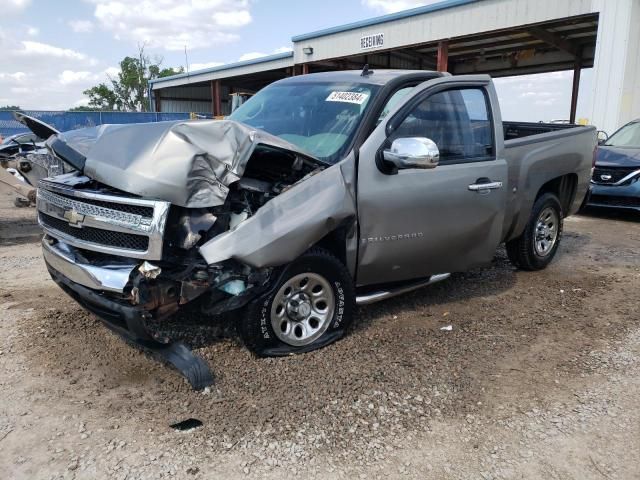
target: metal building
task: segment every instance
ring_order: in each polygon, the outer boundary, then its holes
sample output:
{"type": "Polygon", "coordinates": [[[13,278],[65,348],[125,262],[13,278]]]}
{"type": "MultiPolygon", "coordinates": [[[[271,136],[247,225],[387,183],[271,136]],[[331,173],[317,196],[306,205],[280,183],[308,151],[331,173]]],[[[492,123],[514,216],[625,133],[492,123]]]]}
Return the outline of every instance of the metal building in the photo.
{"type": "Polygon", "coordinates": [[[594,81],[589,120],[601,129],[611,132],[640,113],[640,0],[446,0],[435,4],[292,37],[292,52],[154,80],[152,84],[153,104],[158,111],[192,111],[224,115],[230,113],[230,94],[237,92],[254,92],[273,81],[288,76],[320,71],[360,68],[367,62],[371,68],[435,69],[456,74],[487,73],[495,77],[573,70],[573,85],[570,118],[574,122],[581,68],[594,67],[594,81]]]}

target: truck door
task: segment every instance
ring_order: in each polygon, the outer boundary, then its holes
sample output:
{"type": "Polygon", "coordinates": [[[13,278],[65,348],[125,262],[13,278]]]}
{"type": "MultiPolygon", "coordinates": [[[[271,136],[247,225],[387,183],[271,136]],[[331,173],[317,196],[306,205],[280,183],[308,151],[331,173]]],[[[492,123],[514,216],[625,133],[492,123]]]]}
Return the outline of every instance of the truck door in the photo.
{"type": "Polygon", "coordinates": [[[501,239],[506,204],[507,166],[502,150],[503,140],[495,135],[502,135],[501,120],[494,89],[488,76],[469,76],[431,80],[420,85],[384,118],[360,148],[358,164],[358,217],[360,233],[358,255],[357,284],[363,285],[425,277],[433,274],[460,271],[490,262],[501,239]],[[439,161],[425,163],[421,150],[428,146],[434,154],[433,142],[439,151],[439,161]]]}

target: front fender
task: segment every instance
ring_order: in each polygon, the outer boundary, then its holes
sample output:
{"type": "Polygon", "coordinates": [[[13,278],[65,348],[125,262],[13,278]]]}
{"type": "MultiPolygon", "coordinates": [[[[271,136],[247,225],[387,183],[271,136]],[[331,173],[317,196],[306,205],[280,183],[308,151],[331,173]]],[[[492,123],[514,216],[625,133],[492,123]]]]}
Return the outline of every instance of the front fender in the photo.
{"type": "Polygon", "coordinates": [[[239,225],[235,229],[219,235],[201,246],[199,251],[209,265],[232,259],[256,268],[272,267],[285,264],[292,261],[329,233],[346,221],[356,219],[356,204],[350,187],[351,179],[349,164],[342,162],[320,172],[295,185],[260,208],[256,214],[239,225]]]}

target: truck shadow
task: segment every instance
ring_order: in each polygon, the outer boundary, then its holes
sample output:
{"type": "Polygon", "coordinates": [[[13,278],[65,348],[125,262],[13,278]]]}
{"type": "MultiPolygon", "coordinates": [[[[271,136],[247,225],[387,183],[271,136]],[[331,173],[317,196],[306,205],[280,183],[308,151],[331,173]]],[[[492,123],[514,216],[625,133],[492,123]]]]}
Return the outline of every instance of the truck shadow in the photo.
{"type": "MultiPolygon", "coordinates": [[[[447,308],[449,304],[463,302],[470,299],[494,296],[512,289],[517,283],[517,270],[508,260],[505,248],[501,245],[490,265],[462,273],[455,273],[445,281],[388,299],[374,304],[357,307],[355,320],[349,331],[349,335],[359,335],[366,331],[379,321],[393,321],[407,316],[416,322],[431,320],[432,327],[449,324],[452,319],[447,317],[447,308]]],[[[189,348],[196,349],[211,346],[221,341],[230,340],[240,345],[242,342],[236,330],[239,318],[243,313],[241,309],[221,316],[206,317],[197,312],[184,312],[166,321],[159,327],[162,334],[174,340],[184,342],[189,348]]],[[[589,235],[566,232],[555,262],[565,254],[575,255],[584,250],[591,240],[589,235]]]]}
{"type": "MultiPolygon", "coordinates": [[[[509,263],[504,248],[499,248],[491,265],[463,273],[456,273],[445,281],[374,304],[358,307],[355,320],[348,334],[358,335],[362,331],[369,329],[377,321],[384,318],[401,316],[403,313],[419,311],[427,314],[429,310],[443,310],[450,302],[459,302],[476,297],[490,296],[511,289],[516,281],[516,269],[509,263]]],[[[242,311],[238,310],[222,316],[212,317],[205,317],[196,312],[186,312],[164,322],[159,328],[162,334],[172,339],[181,341],[193,349],[207,347],[223,340],[231,340],[241,343],[235,327],[242,311]]]]}
{"type": "Polygon", "coordinates": [[[362,330],[367,330],[376,322],[382,319],[396,320],[409,314],[414,318],[409,321],[421,323],[430,319],[433,326],[448,325],[452,320],[448,315],[448,305],[455,302],[462,302],[475,298],[496,295],[511,289],[517,281],[516,270],[509,262],[505,250],[501,247],[496,253],[491,265],[462,273],[455,273],[448,279],[442,282],[398,296],[382,302],[359,308],[354,330],[356,335],[362,330]]]}

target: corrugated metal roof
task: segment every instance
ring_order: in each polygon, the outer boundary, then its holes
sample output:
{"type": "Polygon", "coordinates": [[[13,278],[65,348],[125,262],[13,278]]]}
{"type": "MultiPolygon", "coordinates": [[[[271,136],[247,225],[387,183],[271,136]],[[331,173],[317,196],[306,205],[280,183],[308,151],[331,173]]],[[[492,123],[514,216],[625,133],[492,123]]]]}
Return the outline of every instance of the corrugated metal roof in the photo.
{"type": "Polygon", "coordinates": [[[482,0],[447,0],[437,3],[398,12],[338,26],[320,30],[313,32],[292,37],[292,42],[297,42],[320,37],[351,30],[380,24],[392,21],[437,11],[455,7],[477,2],[482,0]]]}
{"type": "Polygon", "coordinates": [[[187,73],[183,73],[165,77],[148,80],[150,84],[190,77],[193,77],[199,75],[228,70],[235,68],[264,63],[293,57],[294,53],[293,51],[285,52],[249,60],[231,63],[215,67],[195,71],[187,73]]]}

